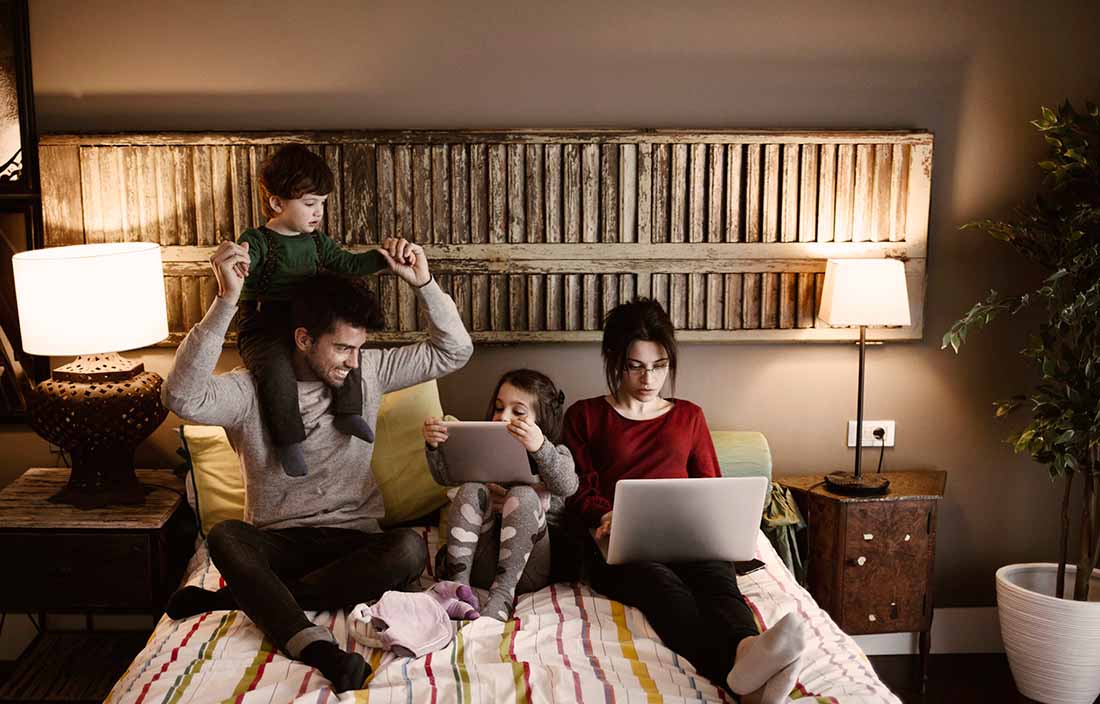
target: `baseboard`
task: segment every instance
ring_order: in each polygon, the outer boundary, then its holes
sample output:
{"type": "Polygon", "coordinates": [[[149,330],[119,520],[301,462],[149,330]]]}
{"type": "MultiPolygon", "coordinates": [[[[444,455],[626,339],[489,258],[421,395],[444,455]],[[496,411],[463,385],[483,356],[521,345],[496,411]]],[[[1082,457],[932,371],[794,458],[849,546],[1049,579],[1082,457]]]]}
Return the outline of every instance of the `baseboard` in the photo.
{"type": "MultiPolygon", "coordinates": [[[[933,618],[931,652],[935,654],[1004,653],[996,607],[977,608],[949,608],[935,609],[933,618]]],[[[867,655],[903,655],[919,653],[919,638],[917,634],[902,633],[857,636],[853,637],[867,655]]]]}

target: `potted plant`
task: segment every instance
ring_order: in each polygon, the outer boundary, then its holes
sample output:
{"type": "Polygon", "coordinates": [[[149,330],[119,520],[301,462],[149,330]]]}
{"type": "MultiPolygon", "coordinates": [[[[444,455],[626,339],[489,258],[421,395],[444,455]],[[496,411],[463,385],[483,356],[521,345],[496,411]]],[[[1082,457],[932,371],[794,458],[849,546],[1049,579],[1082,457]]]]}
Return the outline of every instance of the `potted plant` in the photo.
{"type": "Polygon", "coordinates": [[[973,307],[943,336],[943,348],[951,347],[956,353],[972,331],[982,328],[1002,313],[1013,315],[1029,309],[1042,311],[1042,319],[1021,353],[1030,360],[1041,377],[1028,392],[994,404],[998,418],[1022,410],[1030,420],[1009,439],[1017,453],[1026,453],[1049,470],[1052,482],[1062,482],[1060,562],[1004,566],[997,573],[998,609],[1006,651],[1017,686],[1028,697],[1045,702],[1090,704],[1100,692],[1100,602],[1100,571],[1095,570],[1100,553],[1100,109],[1090,103],[1080,114],[1067,102],[1057,109],[1042,108],[1042,116],[1032,123],[1046,139],[1050,155],[1038,165],[1045,174],[1043,187],[1034,202],[1020,208],[1009,221],[985,220],[963,226],[985,232],[1039,265],[1048,275],[1036,289],[1009,295],[994,292],[973,307]],[[1073,523],[1072,498],[1076,490],[1081,495],[1081,510],[1073,523]]]}

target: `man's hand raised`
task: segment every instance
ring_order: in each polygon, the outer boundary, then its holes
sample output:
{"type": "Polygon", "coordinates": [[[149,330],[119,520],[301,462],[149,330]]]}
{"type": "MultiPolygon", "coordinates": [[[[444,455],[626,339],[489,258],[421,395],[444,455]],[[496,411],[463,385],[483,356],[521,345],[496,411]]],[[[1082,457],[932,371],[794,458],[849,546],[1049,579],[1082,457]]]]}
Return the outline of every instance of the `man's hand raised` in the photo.
{"type": "Polygon", "coordinates": [[[222,241],[210,259],[210,263],[214,272],[218,285],[218,296],[232,305],[236,305],[243,287],[244,281],[247,275],[250,261],[248,250],[248,243],[240,244],[229,241],[222,241]]]}
{"type": "Polygon", "coordinates": [[[382,244],[380,250],[390,269],[399,277],[413,286],[420,287],[430,282],[431,278],[427,260],[422,247],[403,238],[387,238],[382,244]]]}

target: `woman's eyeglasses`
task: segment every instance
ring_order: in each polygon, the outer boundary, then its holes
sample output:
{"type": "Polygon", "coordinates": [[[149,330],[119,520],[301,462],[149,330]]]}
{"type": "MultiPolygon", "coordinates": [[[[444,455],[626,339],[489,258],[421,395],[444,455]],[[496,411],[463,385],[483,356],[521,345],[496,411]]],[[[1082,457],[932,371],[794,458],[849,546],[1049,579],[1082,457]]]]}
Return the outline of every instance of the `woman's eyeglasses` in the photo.
{"type": "Polygon", "coordinates": [[[649,366],[636,362],[628,362],[625,368],[627,373],[636,377],[640,377],[647,372],[652,373],[656,375],[660,375],[668,372],[670,365],[668,361],[662,361],[649,366]]]}

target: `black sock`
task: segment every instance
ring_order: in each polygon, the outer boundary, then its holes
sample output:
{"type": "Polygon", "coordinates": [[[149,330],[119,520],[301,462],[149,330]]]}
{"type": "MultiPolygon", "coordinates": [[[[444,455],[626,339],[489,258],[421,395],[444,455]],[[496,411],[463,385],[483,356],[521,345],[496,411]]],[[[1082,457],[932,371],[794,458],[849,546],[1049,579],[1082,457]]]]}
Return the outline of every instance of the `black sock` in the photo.
{"type": "Polygon", "coordinates": [[[275,450],[284,469],[284,471],[288,476],[299,477],[307,475],[307,467],[301,443],[292,443],[294,444],[276,446],[275,450]]]}
{"type": "Polygon", "coordinates": [[[238,608],[235,600],[227,587],[214,592],[195,586],[186,586],[172,594],[166,606],[165,611],[169,617],[176,620],[215,610],[230,610],[238,608]]]}
{"type": "Polygon", "coordinates": [[[317,640],[303,648],[298,659],[304,663],[319,670],[325,678],[329,680],[335,692],[362,689],[372,669],[361,655],[344,651],[331,641],[317,640]]]}
{"type": "Polygon", "coordinates": [[[345,434],[355,436],[369,443],[374,443],[374,433],[372,429],[365,419],[361,415],[355,414],[338,414],[334,416],[333,426],[345,434]]]}

